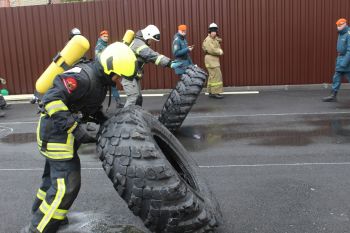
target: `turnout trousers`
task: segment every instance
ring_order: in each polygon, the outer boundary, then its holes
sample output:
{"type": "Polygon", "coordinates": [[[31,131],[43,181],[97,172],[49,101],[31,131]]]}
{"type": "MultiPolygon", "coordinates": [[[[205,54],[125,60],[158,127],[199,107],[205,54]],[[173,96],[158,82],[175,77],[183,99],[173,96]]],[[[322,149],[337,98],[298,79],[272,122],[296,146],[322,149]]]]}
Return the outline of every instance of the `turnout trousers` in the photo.
{"type": "Polygon", "coordinates": [[[46,232],[53,233],[57,231],[60,225],[65,219],[69,209],[76,198],[80,189],[81,181],[81,173],[80,160],[78,156],[77,151],[80,145],[74,138],[72,133],[55,131],[50,119],[46,114],[42,114],[37,129],[37,139],[39,151],[45,158],[45,165],[42,177],[42,182],[37,192],[32,208],[33,217],[30,226],[30,232],[46,232]]]}
{"type": "Polygon", "coordinates": [[[71,206],[76,198],[80,189],[81,182],[80,165],[80,158],[76,155],[70,160],[65,161],[46,159],[44,171],[42,177],[42,183],[38,191],[32,207],[33,216],[30,227],[30,232],[56,232],[63,220],[65,220],[68,210],[71,206]]]}
{"type": "Polygon", "coordinates": [[[123,88],[127,96],[125,107],[129,106],[130,105],[137,105],[142,106],[142,97],[141,88],[140,79],[136,78],[134,78],[131,80],[124,78],[123,77],[121,83],[123,86],[123,88]]]}
{"type": "Polygon", "coordinates": [[[212,68],[207,67],[207,68],[209,75],[208,81],[207,84],[208,93],[213,94],[218,94],[223,93],[223,85],[222,74],[220,68],[220,66],[212,68]]]}

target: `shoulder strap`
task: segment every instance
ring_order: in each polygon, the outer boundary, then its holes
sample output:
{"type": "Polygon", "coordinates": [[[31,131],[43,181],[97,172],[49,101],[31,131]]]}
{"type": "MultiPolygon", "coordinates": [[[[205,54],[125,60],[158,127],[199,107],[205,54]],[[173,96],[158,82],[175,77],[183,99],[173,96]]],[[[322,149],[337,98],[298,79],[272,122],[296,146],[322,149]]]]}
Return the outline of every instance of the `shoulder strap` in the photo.
{"type": "Polygon", "coordinates": [[[87,75],[89,79],[90,83],[89,84],[89,91],[87,92],[91,92],[92,90],[95,86],[96,82],[95,78],[93,78],[95,74],[94,70],[88,65],[84,62],[80,63],[76,66],[82,68],[85,73],[87,73],[87,75]]]}

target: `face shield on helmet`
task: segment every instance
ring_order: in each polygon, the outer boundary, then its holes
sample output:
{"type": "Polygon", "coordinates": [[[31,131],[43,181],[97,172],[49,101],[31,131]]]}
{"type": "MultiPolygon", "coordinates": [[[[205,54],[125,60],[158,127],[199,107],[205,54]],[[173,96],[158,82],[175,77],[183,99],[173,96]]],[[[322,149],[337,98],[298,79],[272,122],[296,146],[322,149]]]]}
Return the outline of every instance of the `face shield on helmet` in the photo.
{"type": "Polygon", "coordinates": [[[147,40],[151,39],[156,41],[160,41],[160,32],[158,28],[154,25],[148,25],[147,27],[141,30],[143,38],[146,40],[147,40]]]}
{"type": "Polygon", "coordinates": [[[136,57],[134,53],[128,46],[123,43],[119,42],[115,42],[104,49],[101,54],[99,60],[103,68],[104,72],[108,75],[112,73],[122,76],[130,77],[135,73],[136,65],[136,57]]]}

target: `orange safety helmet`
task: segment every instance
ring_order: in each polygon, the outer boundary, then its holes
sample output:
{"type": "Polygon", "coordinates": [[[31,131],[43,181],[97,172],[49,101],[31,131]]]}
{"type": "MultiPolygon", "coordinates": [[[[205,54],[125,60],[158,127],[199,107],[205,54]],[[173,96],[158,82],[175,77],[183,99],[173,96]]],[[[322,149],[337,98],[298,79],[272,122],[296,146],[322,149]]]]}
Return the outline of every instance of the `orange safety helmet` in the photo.
{"type": "Polygon", "coordinates": [[[109,35],[109,34],[107,30],[104,30],[100,32],[100,37],[104,35],[110,36],[109,35]]]}
{"type": "Polygon", "coordinates": [[[337,20],[336,25],[339,26],[343,25],[343,24],[347,23],[347,20],[345,18],[341,18],[337,20]]]}

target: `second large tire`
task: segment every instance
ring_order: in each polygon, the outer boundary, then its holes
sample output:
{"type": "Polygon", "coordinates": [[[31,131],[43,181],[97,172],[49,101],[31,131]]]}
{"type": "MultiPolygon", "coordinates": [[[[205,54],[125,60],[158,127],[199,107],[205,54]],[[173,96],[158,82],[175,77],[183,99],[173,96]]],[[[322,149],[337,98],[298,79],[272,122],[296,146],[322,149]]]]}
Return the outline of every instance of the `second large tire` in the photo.
{"type": "Polygon", "coordinates": [[[200,93],[207,78],[207,74],[200,68],[196,66],[192,65],[187,68],[185,72],[181,77],[176,86],[171,92],[164,105],[162,109],[159,117],[159,121],[165,125],[169,130],[173,132],[179,129],[192,107],[195,103],[200,93]]]}
{"type": "Polygon", "coordinates": [[[198,167],[180,143],[155,117],[136,106],[130,106],[120,110],[102,126],[98,139],[97,149],[99,157],[103,163],[104,170],[112,182],[115,189],[126,202],[135,215],[140,217],[144,223],[152,232],[173,233],[196,232],[214,232],[221,219],[221,215],[218,204],[205,183],[198,175],[198,167]]]}

